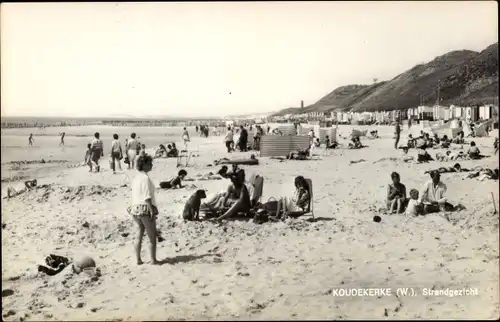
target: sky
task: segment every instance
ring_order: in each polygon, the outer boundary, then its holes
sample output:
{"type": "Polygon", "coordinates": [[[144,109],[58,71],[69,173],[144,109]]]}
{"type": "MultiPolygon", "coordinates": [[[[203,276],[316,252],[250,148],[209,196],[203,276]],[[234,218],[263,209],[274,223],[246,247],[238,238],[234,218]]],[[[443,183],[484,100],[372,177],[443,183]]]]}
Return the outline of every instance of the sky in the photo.
{"type": "Polygon", "coordinates": [[[498,41],[498,6],[496,1],[402,2],[237,2],[131,3],[2,3],[0,7],[1,67],[1,116],[61,116],[74,117],[97,116],[216,116],[265,113],[299,105],[301,100],[308,106],[337,87],[349,84],[371,84],[374,78],[388,80],[418,64],[427,62],[449,51],[464,49],[479,51],[498,41]]]}

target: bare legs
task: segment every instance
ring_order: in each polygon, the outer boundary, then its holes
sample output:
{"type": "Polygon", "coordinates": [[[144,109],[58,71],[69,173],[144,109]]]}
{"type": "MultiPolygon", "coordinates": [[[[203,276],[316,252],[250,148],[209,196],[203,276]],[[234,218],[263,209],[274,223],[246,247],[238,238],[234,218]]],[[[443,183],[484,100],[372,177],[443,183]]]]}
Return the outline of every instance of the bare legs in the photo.
{"type": "Polygon", "coordinates": [[[403,200],[400,198],[395,197],[392,201],[391,201],[389,209],[390,213],[394,214],[395,213],[402,213],[403,209],[403,200]]]}
{"type": "Polygon", "coordinates": [[[140,266],[143,262],[140,255],[142,246],[142,240],[146,231],[150,241],[150,251],[152,264],[156,265],[158,262],[156,255],[157,238],[156,229],[156,219],[149,216],[143,215],[145,216],[133,216],[134,220],[138,227],[138,238],[135,245],[136,258],[138,266],[139,264],[140,266]]]}

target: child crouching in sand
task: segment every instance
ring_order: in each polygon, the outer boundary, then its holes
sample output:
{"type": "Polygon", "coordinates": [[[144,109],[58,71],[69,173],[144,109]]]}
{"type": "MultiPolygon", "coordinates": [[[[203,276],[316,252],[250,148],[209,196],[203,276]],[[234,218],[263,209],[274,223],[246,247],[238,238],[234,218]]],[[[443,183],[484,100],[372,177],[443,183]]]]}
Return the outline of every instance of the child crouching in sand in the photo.
{"type": "Polygon", "coordinates": [[[158,264],[156,256],[157,237],[156,218],[158,211],[155,198],[155,187],[148,174],[152,169],[152,157],[146,154],[137,157],[136,164],[138,172],[133,180],[131,185],[132,189],[132,205],[127,208],[127,212],[132,216],[138,227],[138,238],[135,247],[136,257],[138,266],[142,264],[141,256],[142,240],[146,231],[150,241],[150,251],[152,264],[158,264]]]}

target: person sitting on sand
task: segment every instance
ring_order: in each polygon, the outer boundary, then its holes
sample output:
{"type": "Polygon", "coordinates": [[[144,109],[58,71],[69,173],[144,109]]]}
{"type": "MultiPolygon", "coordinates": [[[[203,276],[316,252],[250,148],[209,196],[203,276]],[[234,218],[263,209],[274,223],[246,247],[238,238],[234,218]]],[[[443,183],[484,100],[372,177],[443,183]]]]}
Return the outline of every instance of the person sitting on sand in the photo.
{"type": "Polygon", "coordinates": [[[433,138],[432,138],[434,143],[438,145],[440,144],[440,140],[437,133],[434,133],[433,138]]]}
{"type": "Polygon", "coordinates": [[[451,142],[452,141],[448,139],[447,135],[444,135],[441,141],[441,148],[449,148],[451,142]]]}
{"type": "Polygon", "coordinates": [[[406,217],[413,216],[423,215],[424,213],[424,209],[422,204],[419,200],[419,193],[417,189],[411,189],[409,193],[410,197],[408,200],[408,202],[405,213],[406,217]]]}
{"type": "Polygon", "coordinates": [[[475,160],[480,159],[483,157],[480,155],[480,151],[477,147],[474,141],[471,141],[469,150],[467,151],[467,155],[468,155],[470,159],[475,160]]]}
{"type": "Polygon", "coordinates": [[[336,149],[338,147],[338,143],[334,141],[332,144],[328,135],[327,135],[325,139],[325,149],[336,149]]]}
{"type": "Polygon", "coordinates": [[[392,184],[388,184],[387,199],[387,207],[390,213],[401,213],[403,212],[406,200],[406,189],[405,185],[400,182],[400,175],[396,172],[391,173],[392,184]]]}
{"type": "Polygon", "coordinates": [[[175,144],[175,143],[170,144],[172,145],[168,145],[172,148],[167,152],[167,157],[175,157],[175,158],[179,156],[179,152],[175,144]]]}
{"type": "Polygon", "coordinates": [[[315,139],[314,137],[313,144],[315,147],[320,147],[321,144],[319,138],[316,137],[315,139]]]}
{"type": "Polygon", "coordinates": [[[7,195],[4,199],[6,198],[9,199],[13,197],[17,196],[26,192],[33,189],[33,188],[37,186],[37,181],[38,180],[34,179],[33,180],[29,180],[24,182],[24,186],[17,189],[13,188],[15,187],[9,186],[7,189],[7,195]]]}
{"type": "Polygon", "coordinates": [[[179,188],[179,189],[183,188],[182,184],[182,180],[187,176],[187,171],[183,169],[179,171],[177,176],[171,180],[170,181],[166,181],[160,182],[160,188],[165,189],[175,189],[179,188]]]}
{"type": "Polygon", "coordinates": [[[446,185],[440,181],[441,174],[435,170],[430,173],[431,180],[427,181],[424,185],[420,193],[420,201],[424,206],[424,213],[433,213],[441,211],[449,211],[453,209],[453,206],[449,203],[447,201],[446,195],[447,189],[446,185]]]}
{"type": "Polygon", "coordinates": [[[464,136],[464,131],[460,131],[460,133],[459,131],[457,135],[452,141],[452,143],[459,144],[463,144],[465,143],[464,136]]]}
{"type": "Polygon", "coordinates": [[[359,137],[353,137],[352,139],[352,143],[349,143],[348,148],[351,149],[359,149],[363,147],[362,143],[361,142],[359,137]]]}
{"type": "Polygon", "coordinates": [[[423,146],[423,147],[419,149],[417,156],[417,162],[421,163],[422,162],[426,162],[433,161],[433,159],[428,153],[426,150],[426,146],[423,146]]]}
{"type": "Polygon", "coordinates": [[[155,158],[162,158],[167,157],[167,150],[163,144],[160,144],[158,149],[155,153],[154,159],[155,158]]]}
{"type": "Polygon", "coordinates": [[[148,174],[152,169],[153,165],[152,158],[146,154],[137,157],[136,167],[138,171],[131,184],[132,192],[132,205],[127,208],[127,212],[132,216],[138,227],[138,234],[137,241],[135,245],[136,260],[138,265],[142,265],[141,255],[142,241],[146,230],[150,243],[150,251],[152,264],[159,264],[156,255],[157,236],[156,219],[158,212],[155,196],[155,187],[148,174]]]}
{"type": "Polygon", "coordinates": [[[416,142],[417,141],[413,138],[412,134],[409,134],[407,143],[407,147],[410,148],[415,148],[416,142]]]}
{"type": "MultiPolygon", "coordinates": [[[[283,219],[286,219],[287,213],[300,212],[305,212],[309,206],[310,200],[310,188],[307,182],[303,176],[297,176],[294,180],[295,192],[289,197],[283,197],[278,201],[280,205],[280,209],[283,209],[284,214],[283,219]]],[[[277,214],[278,218],[281,214],[277,214]]]]}
{"type": "Polygon", "coordinates": [[[232,184],[228,188],[222,203],[225,208],[229,208],[224,214],[217,218],[217,222],[223,220],[233,216],[239,213],[247,214],[251,207],[250,198],[247,186],[245,184],[245,173],[242,169],[232,176],[231,179],[232,184]]]}

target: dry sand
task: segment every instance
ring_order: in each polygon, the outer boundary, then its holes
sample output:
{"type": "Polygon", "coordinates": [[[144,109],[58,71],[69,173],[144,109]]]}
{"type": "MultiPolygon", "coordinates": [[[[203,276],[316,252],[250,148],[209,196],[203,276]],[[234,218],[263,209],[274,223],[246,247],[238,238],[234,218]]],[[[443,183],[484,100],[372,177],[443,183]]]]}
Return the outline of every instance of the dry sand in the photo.
{"type": "MultiPolygon", "coordinates": [[[[424,171],[453,163],[408,164],[401,161],[384,161],[374,164],[379,158],[399,156],[401,152],[393,149],[392,127],[377,127],[382,139],[362,141],[370,147],[359,150],[333,150],[316,161],[280,161],[262,158],[260,166],[244,167],[265,177],[263,200],[289,192],[295,175],[310,177],[314,183],[314,204],[317,221],[309,222],[307,218],[259,225],[250,222],[232,221],[219,226],[206,222],[182,222],[181,215],[183,204],[195,188],[157,192],[160,212],[158,224],[165,240],[158,244],[158,258],[167,260],[160,266],[149,265],[148,240],[143,243],[144,266],[135,265],[133,245],[136,232],[134,224],[125,210],[130,201],[130,182],[133,172],[125,170],[113,176],[104,158],[101,173],[89,173],[86,167],[69,168],[62,164],[33,164],[15,165],[6,163],[9,143],[2,138],[2,188],[11,183],[3,181],[16,176],[37,178],[42,187],[2,203],[2,306],[4,320],[46,320],[259,319],[490,319],[499,317],[499,216],[493,213],[492,191],[498,206],[498,181],[465,179],[466,174],[442,174],[442,181],[447,184],[450,202],[461,203],[468,208],[459,212],[414,218],[405,223],[402,215],[382,215],[382,221],[376,224],[372,219],[383,207],[391,171],[398,171],[407,189],[420,188],[428,178],[424,171]],[[101,278],[73,274],[70,267],[52,278],[36,272],[36,267],[51,253],[73,258],[85,254],[93,256],[102,272],[101,278]],[[477,288],[478,296],[428,296],[400,297],[395,294],[398,287],[450,289],[477,288]],[[392,288],[393,296],[369,297],[334,297],[334,288],[392,288]],[[367,161],[355,164],[349,162],[360,158],[367,161]]],[[[189,175],[217,170],[206,165],[225,155],[222,137],[199,138],[193,134],[193,143],[200,155],[188,169],[189,175]]],[[[178,172],[175,159],[155,160],[151,176],[156,184],[178,172]]],[[[222,180],[188,182],[211,193],[223,189],[228,182],[222,180]]],[[[460,162],[464,168],[479,165],[498,167],[498,155],[483,160],[460,162]]],[[[493,138],[475,139],[483,153],[491,155],[493,138]]],[[[349,126],[341,126],[339,131],[345,135],[351,131],[349,126]]],[[[32,152],[30,160],[40,159],[40,155],[32,152]]],[[[52,151],[59,161],[65,154],[52,151]]],[[[52,137],[52,145],[58,146],[58,137],[52,137]]],[[[149,148],[147,135],[140,134],[149,148]]],[[[251,153],[235,153],[241,157],[251,153]]]]}

